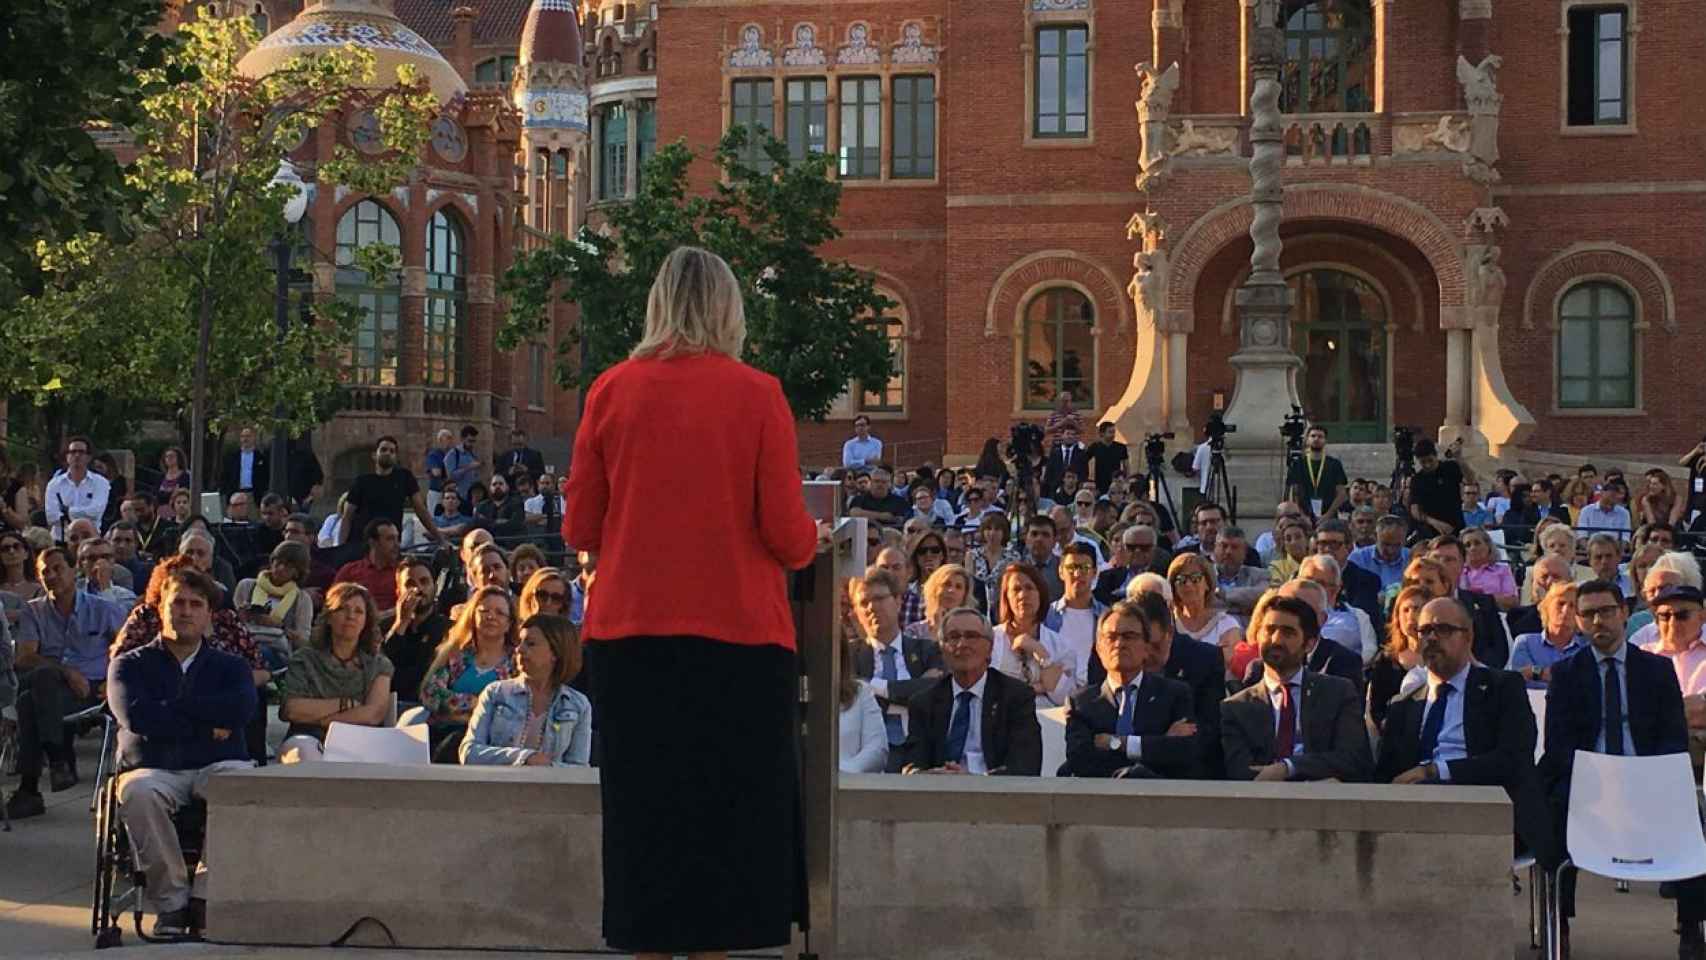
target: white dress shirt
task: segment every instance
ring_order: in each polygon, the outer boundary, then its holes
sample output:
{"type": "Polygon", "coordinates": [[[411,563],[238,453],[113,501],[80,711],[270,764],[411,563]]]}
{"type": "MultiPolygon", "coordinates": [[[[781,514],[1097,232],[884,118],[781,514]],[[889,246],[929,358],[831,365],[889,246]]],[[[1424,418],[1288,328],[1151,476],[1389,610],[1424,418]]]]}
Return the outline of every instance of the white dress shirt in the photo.
{"type": "Polygon", "coordinates": [[[839,726],[839,764],[841,772],[858,773],[882,773],[886,766],[888,751],[887,735],[882,713],[874,692],[868,683],[858,681],[854,702],[840,711],[839,726]]]}
{"type": "MultiPolygon", "coordinates": [[[[1040,709],[1048,709],[1066,704],[1077,682],[1073,669],[1072,655],[1056,632],[1040,624],[1037,628],[1037,639],[1045,651],[1046,660],[1038,665],[1034,660],[1029,664],[1032,677],[1039,675],[1041,670],[1058,664],[1064,666],[1060,678],[1053,689],[1036,696],[1036,706],[1040,709]]],[[[1004,625],[995,625],[991,667],[1030,686],[1033,681],[1026,676],[1025,665],[1014,651],[1004,625]]]]}
{"type": "Polygon", "coordinates": [[[51,478],[45,489],[44,510],[55,539],[64,541],[63,523],[67,519],[89,519],[99,527],[107,506],[110,492],[109,480],[93,471],[87,471],[81,482],[73,482],[66,472],[61,471],[51,478]]]}
{"type": "Polygon", "coordinates": [[[888,645],[872,638],[866,639],[873,652],[873,674],[868,683],[875,695],[889,701],[887,712],[899,717],[903,732],[908,731],[910,719],[906,704],[897,702],[889,697],[888,680],[883,677],[884,665],[884,650],[892,648],[894,652],[895,678],[897,682],[912,679],[905,660],[901,633],[897,632],[888,645]]]}
{"type": "Polygon", "coordinates": [[[1079,610],[1064,605],[1060,610],[1061,622],[1057,633],[1065,650],[1070,654],[1071,662],[1068,668],[1073,674],[1075,689],[1082,687],[1087,681],[1090,659],[1094,654],[1096,619],[1094,606],[1079,610]]]}
{"type": "Polygon", "coordinates": [[[1425,701],[1423,721],[1425,727],[1427,713],[1438,698],[1440,687],[1446,684],[1453,689],[1445,704],[1443,720],[1432,759],[1437,767],[1439,781],[1450,782],[1449,761],[1464,759],[1468,756],[1463,718],[1467,676],[1474,662],[1469,660],[1453,677],[1441,680],[1430,673],[1427,680],[1428,690],[1425,701]]]}
{"type": "Polygon", "coordinates": [[[989,773],[987,763],[982,747],[982,704],[988,675],[987,670],[971,688],[961,687],[956,678],[952,681],[953,695],[949,715],[949,729],[951,730],[954,711],[958,709],[960,693],[969,692],[973,695],[969,705],[969,724],[963,766],[966,773],[981,775],[989,773]]]}
{"type": "MultiPolygon", "coordinates": [[[[1291,756],[1296,756],[1304,752],[1304,740],[1302,724],[1304,668],[1299,668],[1293,675],[1282,682],[1276,681],[1264,669],[1263,682],[1273,712],[1273,729],[1277,746],[1282,705],[1281,685],[1290,687],[1294,715],[1293,748],[1291,756]]],[[[1295,772],[1290,758],[1279,758],[1285,765],[1289,775],[1295,772]]]]}

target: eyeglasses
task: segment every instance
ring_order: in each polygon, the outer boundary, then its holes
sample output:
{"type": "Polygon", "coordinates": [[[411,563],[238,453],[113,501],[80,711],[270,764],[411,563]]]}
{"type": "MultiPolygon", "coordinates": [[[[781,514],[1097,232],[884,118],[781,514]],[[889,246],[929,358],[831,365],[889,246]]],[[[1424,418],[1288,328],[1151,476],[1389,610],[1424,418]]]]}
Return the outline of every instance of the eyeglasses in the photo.
{"type": "Polygon", "coordinates": [[[1078,563],[1063,564],[1061,568],[1064,573],[1071,574],[1085,575],[1094,573],[1095,569],[1093,565],[1078,563]]]}
{"type": "Polygon", "coordinates": [[[1140,631],[1109,631],[1102,634],[1102,639],[1128,643],[1138,643],[1147,642],[1147,633],[1140,631]]]}
{"type": "Polygon", "coordinates": [[[944,634],[944,643],[957,645],[993,639],[988,633],[973,631],[949,631],[944,634]]]}
{"type": "Polygon", "coordinates": [[[541,590],[535,591],[535,597],[542,602],[550,602],[558,604],[565,604],[569,601],[567,592],[541,590]]]}
{"type": "Polygon", "coordinates": [[[1446,623],[1430,623],[1418,627],[1418,635],[1423,638],[1448,637],[1461,633],[1468,632],[1468,628],[1446,623]]]}
{"type": "Polygon", "coordinates": [[[941,547],[931,546],[921,546],[915,550],[915,555],[920,556],[941,556],[944,552],[941,547]]]}
{"type": "Polygon", "coordinates": [[[1613,604],[1592,608],[1577,608],[1577,617],[1585,621],[1593,621],[1610,618],[1613,613],[1622,609],[1617,605],[1613,604]]]}
{"type": "Polygon", "coordinates": [[[1156,545],[1153,543],[1129,542],[1123,544],[1127,549],[1140,552],[1145,552],[1153,550],[1156,545]]]}
{"type": "Polygon", "coordinates": [[[1193,572],[1179,574],[1172,578],[1172,582],[1176,584],[1185,583],[1189,584],[1202,583],[1205,579],[1202,574],[1193,572]]]}
{"type": "Polygon", "coordinates": [[[1687,622],[1695,619],[1703,612],[1699,609],[1684,609],[1671,611],[1659,611],[1654,614],[1655,621],[1659,623],[1687,622]]]}

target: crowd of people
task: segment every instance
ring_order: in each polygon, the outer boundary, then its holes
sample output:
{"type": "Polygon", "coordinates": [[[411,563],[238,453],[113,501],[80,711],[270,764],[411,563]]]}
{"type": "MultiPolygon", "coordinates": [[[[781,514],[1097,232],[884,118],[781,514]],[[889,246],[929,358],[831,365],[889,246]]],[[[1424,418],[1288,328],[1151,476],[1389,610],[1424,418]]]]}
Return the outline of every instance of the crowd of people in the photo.
{"type": "MultiPolygon", "coordinates": [[[[1646,473],[1634,498],[1622,473],[1585,464],[1569,479],[1499,470],[1483,483],[1455,453],[1424,440],[1415,444],[1416,470],[1390,484],[1350,478],[1326,449],[1326,430],[1311,427],[1269,531],[1252,541],[1219,504],[1199,499],[1179,522],[1123,460],[1083,446],[1071,417],[1060,417],[1026,470],[993,439],[976,467],[895,474],[877,462],[881,443],[861,424],[840,467],[819,477],[844,483],[849,515],[867,519],[870,568],[844,585],[841,770],[852,772],[1500,785],[1512,799],[1516,842],[1550,869],[1564,860],[1572,762],[1577,750],[1629,755],[1693,752],[1698,772],[1706,730],[1706,656],[1701,569],[1689,546],[1704,505],[1660,469],[1646,473]],[[1064,717],[1064,760],[1044,770],[1044,719],[1064,717]],[[1545,690],[1545,730],[1538,729],[1528,690],[1545,690]]],[[[1666,886],[1677,903],[1680,957],[1705,957],[1706,878],[1666,886]]],[[[1574,883],[1564,883],[1562,938],[1567,949],[1574,883]]]]}
{"type": "Polygon", "coordinates": [[[203,929],[203,876],[183,863],[171,814],[225,770],[271,761],[294,763],[322,760],[333,725],[427,724],[435,761],[472,764],[585,765],[593,760],[592,706],[585,693],[579,628],[595,566],[561,550],[557,480],[519,430],[489,476],[473,451],[478,432],[468,426],[458,448],[445,431],[425,460],[426,487],[397,462],[397,441],[387,436],[375,442],[372,467],[321,521],[306,511],[320,491],[269,492],[267,459],[248,428],[226,459],[218,520],[193,512],[182,452],[171,448],[161,455],[159,481],[124,490],[122,477],[90,468],[92,444],[82,435],[69,438],[40,498],[31,488],[44,471],[16,471],[0,459],[0,680],[1,734],[16,740],[18,785],[3,801],[13,820],[46,815],[45,795],[80,783],[72,716],[101,705],[117,725],[117,793],[155,915],[154,933],[170,937],[203,929]],[[269,703],[287,730],[277,741],[268,738],[269,703]],[[431,546],[456,530],[459,548],[431,546]]]}

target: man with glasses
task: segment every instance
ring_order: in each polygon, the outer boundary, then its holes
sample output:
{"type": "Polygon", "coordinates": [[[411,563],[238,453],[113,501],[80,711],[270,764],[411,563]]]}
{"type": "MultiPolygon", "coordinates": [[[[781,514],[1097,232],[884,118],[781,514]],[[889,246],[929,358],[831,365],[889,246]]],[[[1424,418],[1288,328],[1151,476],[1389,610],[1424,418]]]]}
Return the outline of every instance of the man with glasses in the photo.
{"type": "Polygon", "coordinates": [[[899,772],[906,759],[900,748],[906,741],[907,704],[943,675],[941,652],[934,641],[916,634],[903,636],[900,614],[904,581],[880,566],[871,566],[860,578],[854,578],[850,587],[856,618],[864,636],[850,639],[854,674],[869,683],[884,712],[885,727],[891,749],[888,772],[899,772]]]}
{"type": "Polygon", "coordinates": [[[1111,605],[1124,597],[1128,583],[1138,575],[1145,572],[1165,573],[1172,556],[1159,545],[1159,534],[1153,526],[1139,525],[1126,528],[1116,541],[1114,566],[1098,575],[1092,594],[1103,605],[1111,605]]]}
{"type": "MultiPolygon", "coordinates": [[[[1554,665],[1547,693],[1546,728],[1540,774],[1554,809],[1554,826],[1565,846],[1573,759],[1578,750],[1625,756],[1647,756],[1687,752],[1688,728],[1680,685],[1670,660],[1625,642],[1626,610],[1621,592],[1614,582],[1596,579],[1579,585],[1575,611],[1578,629],[1592,646],[1554,665]]],[[[1681,932],[1678,956],[1698,960],[1706,957],[1700,924],[1706,920],[1706,880],[1693,878],[1675,883],[1677,919],[1681,932]]],[[[1560,886],[1563,941],[1567,955],[1568,919],[1574,915],[1575,870],[1567,871],[1560,886]]],[[[1654,597],[1654,610],[1688,598],[1698,603],[1699,593],[1678,594],[1670,587],[1654,597]]]]}
{"type": "Polygon", "coordinates": [[[1197,731],[1191,690],[1185,683],[1163,676],[1169,636],[1152,625],[1139,602],[1120,600],[1099,618],[1095,638],[1096,653],[1106,673],[1100,685],[1079,692],[1069,700],[1066,724],[1066,762],[1061,772],[1071,776],[1151,779],[1189,776],[1198,761],[1197,731]]]}
{"type": "Polygon", "coordinates": [[[1363,718],[1362,698],[1354,684],[1345,678],[1304,669],[1310,652],[1319,639],[1319,621],[1314,607],[1307,601],[1274,593],[1264,596],[1254,611],[1249,632],[1260,652],[1261,676],[1256,682],[1226,699],[1221,706],[1222,741],[1227,778],[1237,780],[1337,780],[1351,783],[1367,780],[1373,769],[1373,758],[1363,718]]]}
{"type": "Polygon", "coordinates": [[[854,435],[843,444],[842,465],[846,468],[863,468],[874,467],[882,461],[883,444],[881,440],[871,435],[870,428],[871,422],[868,416],[862,414],[855,417],[853,423],[854,435]]]}
{"type": "Polygon", "coordinates": [[[979,612],[962,606],[943,617],[943,656],[947,675],[938,675],[908,701],[908,735],[900,751],[903,773],[1039,776],[1042,758],[1041,732],[1034,708],[1034,691],[1027,685],[990,668],[994,636],[989,624],[979,612]]]}
{"type": "Polygon", "coordinates": [[[1402,581],[1404,571],[1410,560],[1410,550],[1403,545],[1408,531],[1407,524],[1400,518],[1385,516],[1377,521],[1375,544],[1357,548],[1349,553],[1347,561],[1378,577],[1382,591],[1402,581]]]}
{"type": "Polygon", "coordinates": [[[576,577],[570,585],[570,595],[567,617],[578,627],[583,623],[589,594],[596,579],[597,560],[595,555],[587,551],[578,551],[576,555],[576,577]]]}
{"type": "Polygon", "coordinates": [[[1323,521],[1316,531],[1315,550],[1317,554],[1331,557],[1339,568],[1340,600],[1363,613],[1375,627],[1378,640],[1383,639],[1382,630],[1385,622],[1380,602],[1381,584],[1379,577],[1350,562],[1354,539],[1350,525],[1344,520],[1334,518],[1323,521]]]}
{"type": "Polygon", "coordinates": [[[967,548],[964,534],[959,529],[951,528],[942,533],[945,547],[945,555],[944,559],[946,563],[966,566],[966,556],[967,548]]]}
{"type": "Polygon", "coordinates": [[[68,439],[65,454],[65,469],[52,477],[46,486],[44,508],[47,520],[56,541],[64,542],[66,520],[74,518],[86,518],[98,526],[106,511],[110,490],[109,480],[90,470],[92,446],[87,437],[79,435],[68,439]]]}
{"type": "Polygon", "coordinates": [[[114,582],[115,552],[112,544],[103,539],[96,538],[82,542],[78,552],[79,587],[92,595],[116,604],[127,613],[138,601],[137,595],[131,590],[114,582]]]}
{"type": "Polygon", "coordinates": [[[848,516],[861,517],[888,527],[900,527],[911,513],[911,508],[905,499],[893,491],[891,474],[887,470],[879,468],[870,471],[868,488],[848,505],[848,516]]]}
{"type": "Polygon", "coordinates": [[[1371,662],[1379,650],[1379,640],[1372,621],[1366,613],[1344,602],[1342,593],[1340,565],[1329,555],[1318,553],[1305,558],[1300,565],[1298,577],[1318,585],[1326,592],[1328,605],[1326,617],[1321,629],[1323,639],[1331,640],[1354,653],[1359,653],[1365,666],[1371,662]]]}
{"type": "Polygon", "coordinates": [[[1670,659],[1681,688],[1689,729],[1693,731],[1706,730],[1706,643],[1702,639],[1702,627],[1706,620],[1702,613],[1702,593],[1691,586],[1680,585],[1664,588],[1656,594],[1652,606],[1658,639],[1642,646],[1645,651],[1670,659]]]}
{"type": "Polygon", "coordinates": [[[1248,557],[1247,539],[1242,527],[1228,526],[1221,530],[1208,554],[1214,563],[1219,591],[1231,611],[1240,618],[1247,617],[1269,586],[1270,581],[1269,572],[1263,568],[1245,564],[1248,557]]]}
{"type": "Polygon", "coordinates": [[[385,632],[382,651],[394,666],[392,687],[399,697],[399,705],[415,706],[419,701],[419,692],[436,650],[449,628],[449,619],[436,608],[436,584],[430,563],[422,557],[409,557],[402,561],[396,571],[397,606],[388,627],[382,614],[381,625],[385,632]]]}

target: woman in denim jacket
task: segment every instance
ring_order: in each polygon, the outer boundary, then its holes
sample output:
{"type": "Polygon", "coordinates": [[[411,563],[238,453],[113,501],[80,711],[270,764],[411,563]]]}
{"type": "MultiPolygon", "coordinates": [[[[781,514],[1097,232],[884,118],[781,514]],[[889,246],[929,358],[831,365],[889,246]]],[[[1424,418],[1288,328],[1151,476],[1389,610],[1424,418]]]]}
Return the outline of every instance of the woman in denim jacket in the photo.
{"type": "Polygon", "coordinates": [[[538,613],[522,623],[520,643],[515,652],[516,677],[489,684],[479,695],[459,750],[462,764],[550,766],[586,766],[590,761],[592,725],[591,705],[585,696],[568,685],[581,669],[582,653],[578,635],[568,618],[538,613]]]}

